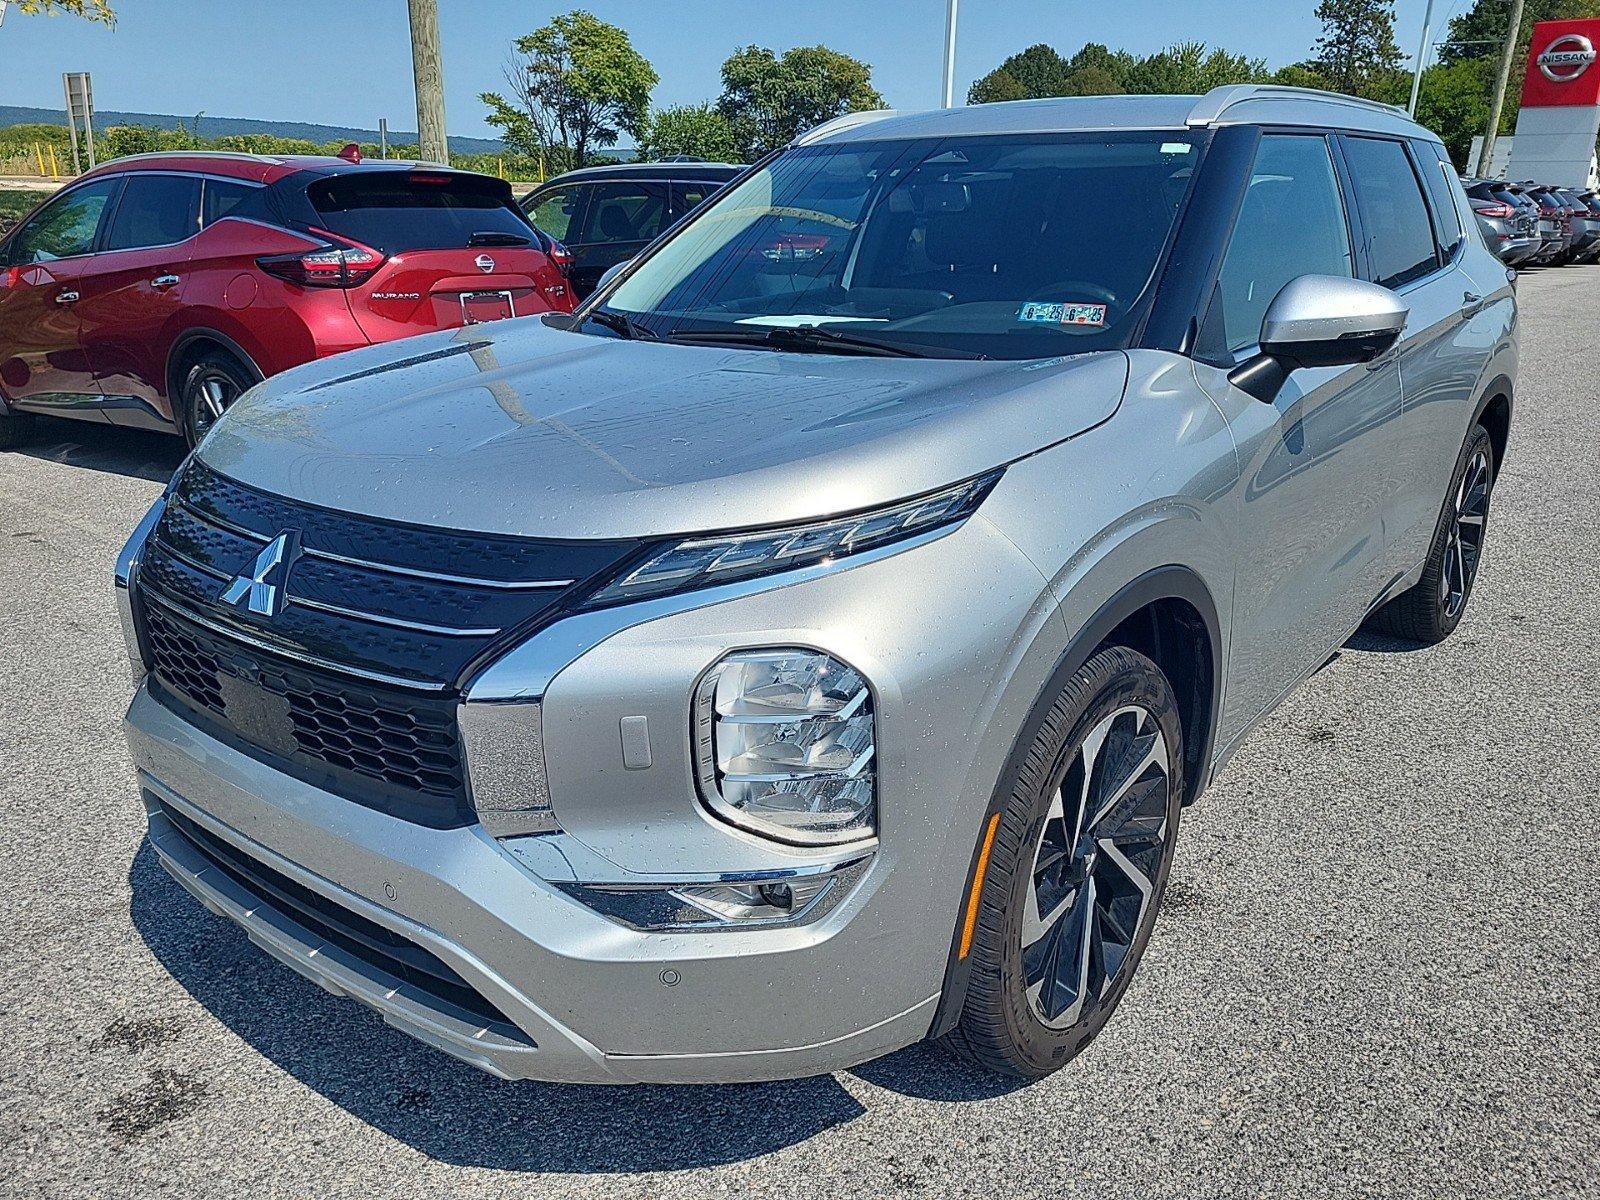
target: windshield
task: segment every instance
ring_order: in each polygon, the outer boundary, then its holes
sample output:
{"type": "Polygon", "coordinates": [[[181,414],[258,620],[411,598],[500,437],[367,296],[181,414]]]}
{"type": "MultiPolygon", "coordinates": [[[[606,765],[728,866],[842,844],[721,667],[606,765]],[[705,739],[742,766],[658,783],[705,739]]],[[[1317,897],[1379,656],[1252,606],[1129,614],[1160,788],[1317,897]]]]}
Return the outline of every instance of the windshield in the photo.
{"type": "Polygon", "coordinates": [[[479,243],[472,241],[474,234],[485,235],[481,244],[529,245],[535,235],[511,197],[509,186],[496,179],[441,172],[373,172],[337,176],[312,183],[306,193],[323,227],[391,254],[420,249],[463,249],[479,243]]]}
{"type": "MultiPolygon", "coordinates": [[[[624,316],[646,336],[760,345],[773,330],[807,327],[917,355],[1009,359],[1040,358],[1127,345],[1201,154],[1200,136],[1186,131],[975,137],[822,145],[790,150],[710,202],[606,299],[603,310],[624,316]]],[[[783,336],[771,345],[848,353],[826,339],[783,336]]]]}

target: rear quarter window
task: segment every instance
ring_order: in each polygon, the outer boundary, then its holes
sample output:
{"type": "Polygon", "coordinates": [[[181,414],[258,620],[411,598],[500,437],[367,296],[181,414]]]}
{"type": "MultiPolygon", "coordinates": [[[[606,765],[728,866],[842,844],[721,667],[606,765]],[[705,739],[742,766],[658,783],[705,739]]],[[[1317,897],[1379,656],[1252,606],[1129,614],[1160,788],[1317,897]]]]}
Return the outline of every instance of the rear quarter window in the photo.
{"type": "Polygon", "coordinates": [[[498,180],[467,175],[423,172],[377,172],[348,174],[314,181],[305,191],[318,222],[328,230],[391,254],[420,249],[459,249],[468,247],[475,233],[518,236],[531,245],[539,245],[533,230],[513,201],[509,186],[498,180]]]}

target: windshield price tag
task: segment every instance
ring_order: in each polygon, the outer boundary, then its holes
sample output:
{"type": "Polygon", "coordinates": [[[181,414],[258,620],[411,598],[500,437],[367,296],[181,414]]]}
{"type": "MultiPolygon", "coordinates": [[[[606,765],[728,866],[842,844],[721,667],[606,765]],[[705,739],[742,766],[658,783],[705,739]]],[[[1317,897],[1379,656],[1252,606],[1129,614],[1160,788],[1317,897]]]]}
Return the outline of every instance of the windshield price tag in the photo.
{"type": "Polygon", "coordinates": [[[1021,322],[1102,327],[1106,324],[1107,305],[1100,304],[1030,301],[1022,305],[1017,318],[1021,322]]]}

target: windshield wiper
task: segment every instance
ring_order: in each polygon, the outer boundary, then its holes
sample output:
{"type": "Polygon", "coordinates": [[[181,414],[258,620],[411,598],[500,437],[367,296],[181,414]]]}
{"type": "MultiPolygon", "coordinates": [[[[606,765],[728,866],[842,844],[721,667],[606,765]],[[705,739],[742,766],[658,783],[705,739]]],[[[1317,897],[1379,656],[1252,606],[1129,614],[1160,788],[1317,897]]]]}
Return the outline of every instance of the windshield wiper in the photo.
{"type": "Polygon", "coordinates": [[[586,314],[586,319],[594,322],[616,333],[621,337],[630,340],[661,341],[661,337],[652,330],[642,325],[620,312],[596,309],[586,314]]]}
{"type": "Polygon", "coordinates": [[[676,341],[768,346],[774,349],[816,353],[849,353],[871,356],[925,358],[933,356],[923,350],[849,333],[823,329],[810,325],[795,326],[775,326],[762,329],[708,330],[675,331],[668,336],[668,340],[676,341]]]}
{"type": "Polygon", "coordinates": [[[530,238],[515,233],[499,231],[481,231],[470,234],[468,241],[468,247],[501,246],[526,246],[530,244],[530,238]]]}

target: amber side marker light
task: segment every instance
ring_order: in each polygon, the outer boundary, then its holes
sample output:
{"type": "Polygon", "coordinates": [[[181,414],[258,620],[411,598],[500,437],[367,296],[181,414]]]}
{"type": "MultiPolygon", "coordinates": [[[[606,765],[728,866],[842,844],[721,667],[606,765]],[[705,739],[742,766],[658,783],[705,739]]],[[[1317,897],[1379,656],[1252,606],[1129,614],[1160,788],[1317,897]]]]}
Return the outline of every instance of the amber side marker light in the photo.
{"type": "Polygon", "coordinates": [[[997,812],[990,818],[974,872],[958,955],[958,959],[965,959],[969,953],[975,928],[981,891],[1000,816],[997,812]]]}

